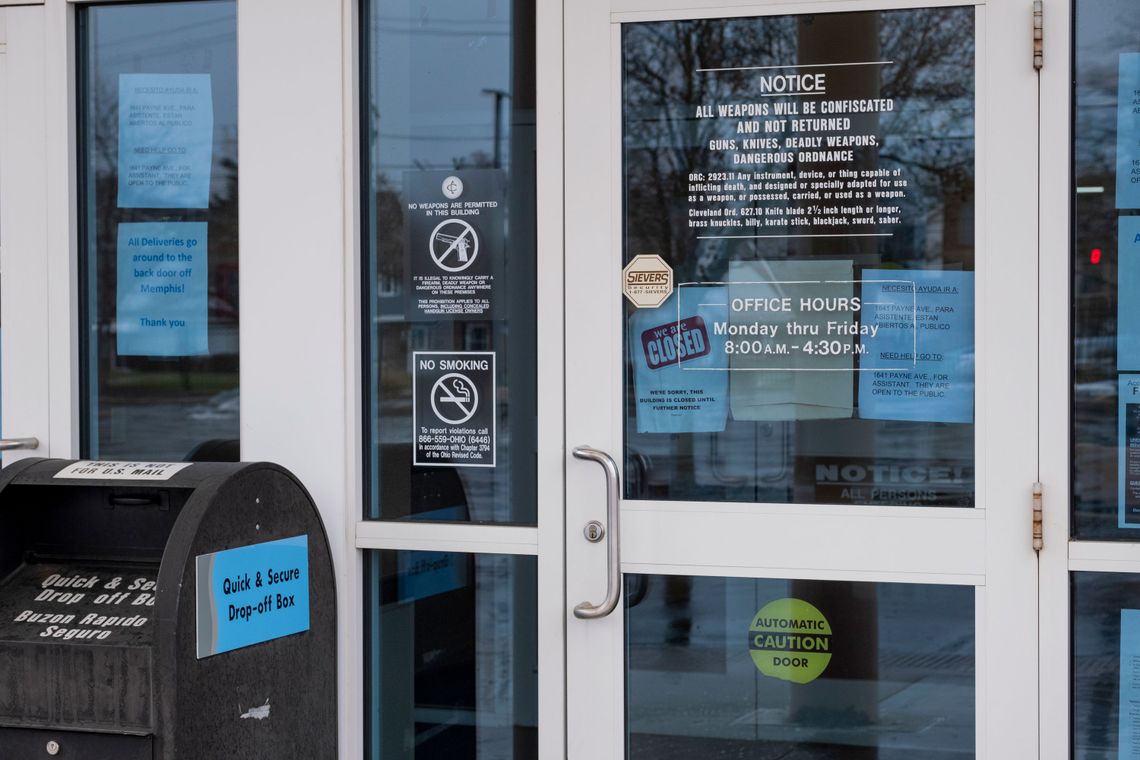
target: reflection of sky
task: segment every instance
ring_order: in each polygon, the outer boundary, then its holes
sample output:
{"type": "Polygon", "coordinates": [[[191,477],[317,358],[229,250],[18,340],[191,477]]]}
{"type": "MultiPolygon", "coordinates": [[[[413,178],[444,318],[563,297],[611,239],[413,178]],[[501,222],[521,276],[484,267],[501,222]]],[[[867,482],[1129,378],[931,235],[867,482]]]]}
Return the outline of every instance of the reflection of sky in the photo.
{"type": "MultiPolygon", "coordinates": [[[[493,155],[495,97],[482,91],[486,89],[509,91],[511,84],[511,0],[415,0],[378,0],[372,26],[375,68],[373,72],[373,130],[378,128],[377,159],[385,172],[414,168],[452,168],[456,159],[468,158],[477,151],[493,155]]],[[[502,104],[502,147],[505,143],[509,128],[510,100],[502,104]]]]}
{"type": "MultiPolygon", "coordinates": [[[[233,0],[208,0],[204,2],[106,6],[92,7],[89,12],[92,46],[90,56],[96,81],[97,118],[115,119],[118,110],[109,111],[111,104],[117,103],[119,75],[123,73],[210,73],[214,108],[214,161],[237,158],[237,72],[236,8],[233,0]]],[[[104,134],[117,134],[117,120],[109,133],[106,125],[98,127],[104,134]]]]}

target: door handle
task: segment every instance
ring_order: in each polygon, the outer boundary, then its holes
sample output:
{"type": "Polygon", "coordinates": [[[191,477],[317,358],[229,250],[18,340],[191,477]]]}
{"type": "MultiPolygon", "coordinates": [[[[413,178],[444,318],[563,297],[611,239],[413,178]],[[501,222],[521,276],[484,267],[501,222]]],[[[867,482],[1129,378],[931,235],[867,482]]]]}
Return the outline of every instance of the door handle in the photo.
{"type": "Polygon", "coordinates": [[[575,617],[582,619],[597,619],[609,615],[616,607],[620,599],[621,589],[620,546],[619,539],[620,493],[620,477],[616,463],[607,453],[588,446],[578,446],[572,452],[575,458],[596,462],[603,468],[606,480],[606,524],[604,528],[604,538],[607,542],[607,593],[605,598],[598,606],[585,601],[579,604],[573,610],[575,617]]]}
{"type": "Polygon", "coordinates": [[[16,450],[23,449],[35,449],[39,447],[39,442],[37,438],[33,437],[27,438],[14,438],[0,439],[0,451],[16,450]]]}

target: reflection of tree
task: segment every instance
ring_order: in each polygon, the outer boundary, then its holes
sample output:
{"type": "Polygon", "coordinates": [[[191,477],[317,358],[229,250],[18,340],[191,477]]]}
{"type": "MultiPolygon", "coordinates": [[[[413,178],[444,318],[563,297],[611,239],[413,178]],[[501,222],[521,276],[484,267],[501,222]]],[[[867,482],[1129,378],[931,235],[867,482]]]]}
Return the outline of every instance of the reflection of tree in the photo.
{"type": "Polygon", "coordinates": [[[481,169],[492,168],[495,166],[493,156],[481,149],[476,149],[467,156],[458,157],[453,159],[453,168],[457,170],[468,169],[481,169]]]}
{"type": "MultiPolygon", "coordinates": [[[[378,279],[377,285],[386,282],[395,284],[402,283],[405,240],[404,225],[404,209],[401,191],[394,186],[388,174],[379,170],[375,175],[372,191],[373,197],[372,235],[376,246],[376,275],[378,279]]],[[[386,287],[380,286],[376,292],[381,293],[385,291],[386,287]]]]}
{"type": "MultiPolygon", "coordinates": [[[[681,279],[710,279],[724,273],[728,251],[696,238],[687,220],[689,173],[733,168],[726,162],[716,166],[718,153],[708,150],[710,138],[741,138],[728,128],[729,119],[696,118],[697,106],[761,101],[757,71],[698,72],[703,68],[786,66],[798,62],[797,33],[812,17],[780,17],[696,20],[627,25],[624,30],[624,127],[627,254],[658,251],[671,260],[681,279]]],[[[895,99],[895,111],[882,114],[878,128],[882,141],[880,149],[864,148],[856,165],[901,168],[910,182],[907,221],[923,227],[931,214],[951,215],[947,199],[953,197],[953,214],[972,201],[974,153],[974,39],[973,8],[877,12],[881,57],[894,63],[880,67],[879,97],[895,99]]],[[[868,97],[868,93],[830,93],[829,98],[868,97]]],[[[789,166],[748,167],[754,171],[783,171],[789,166]]],[[[962,243],[972,250],[972,233],[962,243]]]]}
{"type": "Polygon", "coordinates": [[[695,262],[687,256],[690,236],[684,209],[689,173],[706,170],[707,142],[717,134],[718,119],[695,119],[696,107],[750,98],[747,72],[723,72],[711,76],[696,69],[738,65],[741,60],[753,65],[771,65],[792,60],[794,49],[794,18],[780,17],[758,25],[753,19],[701,20],[631,25],[626,28],[624,42],[624,108],[626,163],[626,207],[628,229],[638,231],[639,241],[673,261],[680,277],[696,277],[695,262]]]}
{"type": "Polygon", "coordinates": [[[896,110],[883,116],[884,143],[879,155],[883,165],[893,164],[908,170],[904,174],[923,191],[911,194],[912,213],[929,212],[944,204],[947,196],[972,199],[974,178],[974,73],[975,51],[972,9],[946,8],[881,14],[880,35],[884,56],[894,62],[882,69],[881,96],[895,99],[896,110]],[[928,208],[922,209],[918,206],[924,199],[928,208]]]}

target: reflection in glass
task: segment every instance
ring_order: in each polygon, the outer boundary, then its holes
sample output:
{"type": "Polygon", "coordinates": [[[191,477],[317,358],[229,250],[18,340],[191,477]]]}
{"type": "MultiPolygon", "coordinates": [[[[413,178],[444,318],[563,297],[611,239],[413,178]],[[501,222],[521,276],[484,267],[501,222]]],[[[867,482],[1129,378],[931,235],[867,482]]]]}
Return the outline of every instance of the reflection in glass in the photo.
{"type": "Polygon", "coordinates": [[[1076,760],[1095,760],[1130,757],[1140,751],[1140,574],[1078,572],[1071,575],[1072,613],[1072,757],[1076,760]],[[1132,705],[1122,716],[1120,704],[1132,705]]]}
{"type": "Polygon", "coordinates": [[[684,758],[802,758],[814,760],[894,760],[972,758],[975,752],[975,676],[974,589],[967,587],[702,577],[627,575],[626,580],[628,758],[632,760],[680,760],[684,758]]]}
{"type": "Polygon", "coordinates": [[[79,7],[78,15],[80,110],[80,220],[82,427],[82,456],[107,459],[180,460],[186,458],[236,461],[239,417],[237,79],[236,4],[231,0],[79,7]]]}
{"type": "Polygon", "coordinates": [[[656,253],[673,268],[675,292],[657,308],[626,307],[626,490],[627,498],[974,507],[974,9],[970,7],[623,24],[624,260],[656,253]]]}
{"type": "Polygon", "coordinates": [[[1072,312],[1072,518],[1074,535],[1083,538],[1140,540],[1140,431],[1133,392],[1140,378],[1140,274],[1133,263],[1138,260],[1136,235],[1140,230],[1140,202],[1137,198],[1134,163],[1140,160],[1140,134],[1133,109],[1140,82],[1140,16],[1127,0],[1076,0],[1073,67],[1072,312]]]}
{"type": "Polygon", "coordinates": [[[368,757],[376,760],[398,758],[470,758],[474,760],[526,760],[537,757],[537,564],[534,557],[430,552],[382,552],[368,553],[367,655],[369,677],[366,696],[368,757]]]}
{"type": "Polygon", "coordinates": [[[536,405],[534,7],[525,0],[475,4],[461,0],[371,0],[365,3],[363,89],[366,106],[365,243],[366,385],[365,449],[370,465],[366,519],[420,519],[421,512],[452,509],[424,519],[479,522],[535,523],[536,405]],[[494,376],[437,388],[419,360],[487,358],[494,354],[494,376]],[[486,433],[459,441],[453,434],[464,426],[486,433]],[[479,400],[470,424],[445,420],[463,420],[471,397],[479,400]],[[432,393],[442,417],[422,400],[432,393]]]}

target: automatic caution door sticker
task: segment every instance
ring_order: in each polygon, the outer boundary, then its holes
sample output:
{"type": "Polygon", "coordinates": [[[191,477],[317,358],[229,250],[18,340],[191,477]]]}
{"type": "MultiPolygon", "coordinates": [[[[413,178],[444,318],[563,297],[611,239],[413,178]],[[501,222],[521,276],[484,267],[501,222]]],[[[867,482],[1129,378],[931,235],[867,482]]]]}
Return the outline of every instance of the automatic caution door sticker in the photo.
{"type": "Polygon", "coordinates": [[[404,214],[406,219],[404,308],[409,321],[493,318],[500,307],[497,302],[503,273],[505,184],[501,169],[411,172],[406,174],[404,214]]]}
{"type": "Polygon", "coordinates": [[[823,614],[813,605],[800,599],[782,598],[765,605],[753,618],[749,631],[749,651],[754,663],[763,675],[798,684],[807,684],[820,677],[831,660],[832,629],[823,614]]]}
{"type": "Polygon", "coordinates": [[[495,352],[413,352],[414,374],[413,397],[414,465],[423,466],[495,467],[496,433],[495,352]]]}

